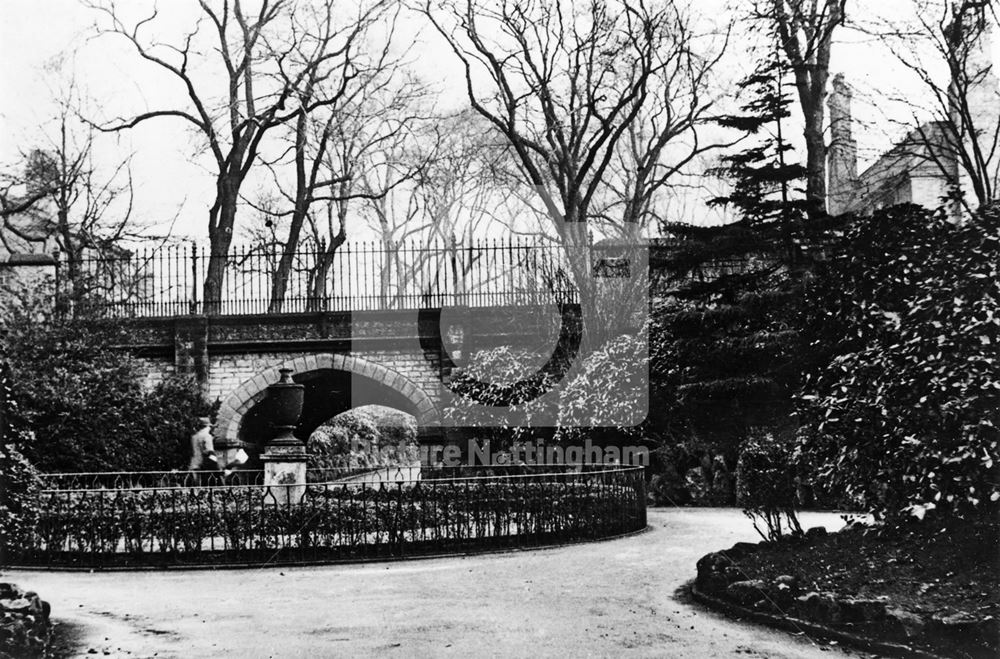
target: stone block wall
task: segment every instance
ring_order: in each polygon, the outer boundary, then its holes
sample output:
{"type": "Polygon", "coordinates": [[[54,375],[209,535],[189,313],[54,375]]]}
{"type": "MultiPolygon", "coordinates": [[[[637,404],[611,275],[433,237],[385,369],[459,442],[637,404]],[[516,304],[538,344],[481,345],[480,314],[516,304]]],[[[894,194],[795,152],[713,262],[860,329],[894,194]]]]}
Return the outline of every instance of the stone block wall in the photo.
{"type": "Polygon", "coordinates": [[[176,368],[173,360],[168,358],[138,357],[136,361],[143,376],[142,385],[146,390],[150,390],[176,373],[176,368]]]}
{"type": "MultiPolygon", "coordinates": [[[[311,352],[271,352],[215,355],[209,354],[208,367],[207,394],[209,400],[225,400],[238,388],[264,372],[295,360],[317,355],[311,352]]],[[[433,393],[437,388],[438,378],[435,365],[428,362],[420,355],[401,350],[382,350],[378,351],[352,351],[350,356],[378,364],[395,373],[425,390],[432,399],[437,399],[433,393]]]]}

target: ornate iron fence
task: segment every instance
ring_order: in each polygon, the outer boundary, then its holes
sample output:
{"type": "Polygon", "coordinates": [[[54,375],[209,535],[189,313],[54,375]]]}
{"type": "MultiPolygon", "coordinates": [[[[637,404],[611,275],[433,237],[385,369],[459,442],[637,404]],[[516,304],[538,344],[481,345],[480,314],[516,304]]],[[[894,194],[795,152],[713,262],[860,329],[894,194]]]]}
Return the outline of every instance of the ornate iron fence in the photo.
{"type": "Polygon", "coordinates": [[[222,256],[195,245],[176,245],[84,259],[79,265],[77,277],[88,292],[88,305],[115,317],[155,317],[207,313],[215,315],[404,309],[451,306],[501,306],[575,303],[578,295],[561,246],[517,237],[503,240],[481,240],[465,245],[445,241],[385,243],[378,241],[347,242],[331,253],[323,245],[303,244],[292,255],[287,267],[282,267],[280,246],[270,245],[235,247],[222,256]],[[224,258],[225,273],[219,306],[206,310],[202,292],[210,259],[224,258]]]}
{"type": "Polygon", "coordinates": [[[47,491],[100,489],[124,489],[215,486],[230,485],[263,485],[263,472],[259,470],[234,472],[171,470],[172,471],[44,473],[40,477],[43,489],[47,491]]]}
{"type": "Polygon", "coordinates": [[[602,538],[642,529],[646,526],[644,468],[622,467],[579,471],[472,476],[448,478],[437,472],[436,478],[370,482],[365,479],[294,486],[239,485],[48,489],[41,493],[41,510],[34,534],[11,556],[13,564],[94,567],[136,567],[165,565],[259,564],[316,562],[523,547],[602,538]]]}
{"type": "MultiPolygon", "coordinates": [[[[236,469],[234,470],[196,471],[181,470],[134,472],[96,472],[46,473],[39,476],[44,490],[123,489],[185,487],[204,487],[265,484],[263,470],[236,469]]],[[[344,481],[390,482],[419,478],[420,467],[411,465],[394,465],[396,466],[343,468],[331,467],[320,468],[310,467],[307,472],[308,482],[333,483],[344,481]]]]}

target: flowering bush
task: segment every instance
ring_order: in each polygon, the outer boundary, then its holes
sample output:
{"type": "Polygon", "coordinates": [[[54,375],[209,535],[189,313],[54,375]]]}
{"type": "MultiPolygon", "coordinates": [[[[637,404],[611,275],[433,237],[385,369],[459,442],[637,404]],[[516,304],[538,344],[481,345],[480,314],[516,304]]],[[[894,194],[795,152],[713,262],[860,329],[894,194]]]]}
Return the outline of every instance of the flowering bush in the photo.
{"type": "Polygon", "coordinates": [[[823,327],[835,350],[829,364],[807,378],[800,405],[802,454],[817,480],[877,514],[892,517],[938,508],[953,515],[996,511],[1000,490],[1000,210],[996,205],[959,226],[915,206],[893,208],[856,222],[841,242],[831,250],[835,256],[811,290],[808,310],[813,327],[823,327]]]}

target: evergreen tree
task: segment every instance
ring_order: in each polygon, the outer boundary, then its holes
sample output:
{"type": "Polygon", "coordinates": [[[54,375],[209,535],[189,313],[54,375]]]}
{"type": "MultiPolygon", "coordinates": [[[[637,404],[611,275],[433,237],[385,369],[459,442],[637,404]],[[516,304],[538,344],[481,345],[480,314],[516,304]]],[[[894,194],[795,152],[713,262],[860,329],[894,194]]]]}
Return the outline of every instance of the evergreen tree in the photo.
{"type": "Polygon", "coordinates": [[[721,157],[721,164],[710,173],[729,179],[733,186],[730,194],[709,200],[709,205],[729,205],[739,212],[741,219],[738,223],[757,229],[783,227],[770,225],[789,223],[806,215],[811,203],[804,198],[802,184],[807,174],[806,168],[800,164],[787,162],[787,156],[794,148],[784,140],[783,122],[790,117],[789,106],[791,102],[787,88],[783,82],[786,67],[779,58],[770,58],[760,63],[757,69],[737,85],[739,94],[751,98],[741,107],[742,113],[719,117],[716,122],[721,126],[741,131],[754,138],[750,146],[739,152],[721,157]]]}
{"type": "Polygon", "coordinates": [[[738,211],[739,220],[722,226],[702,227],[668,224],[661,228],[676,241],[652,258],[659,319],[659,340],[667,345],[654,351],[653,377],[667,383],[677,406],[671,414],[684,420],[691,433],[735,462],[737,446],[755,426],[779,430],[791,424],[790,394],[798,381],[801,358],[795,326],[795,306],[808,233],[821,229],[814,221],[806,222],[809,208],[802,185],[807,171],[802,165],[787,160],[792,147],[784,140],[782,122],[789,117],[790,94],[782,81],[785,66],[778,58],[769,58],[738,85],[746,100],[739,113],[719,118],[718,124],[747,133],[748,147],[724,157],[711,173],[732,181],[731,193],[711,200],[712,205],[726,205],[738,211]]]}

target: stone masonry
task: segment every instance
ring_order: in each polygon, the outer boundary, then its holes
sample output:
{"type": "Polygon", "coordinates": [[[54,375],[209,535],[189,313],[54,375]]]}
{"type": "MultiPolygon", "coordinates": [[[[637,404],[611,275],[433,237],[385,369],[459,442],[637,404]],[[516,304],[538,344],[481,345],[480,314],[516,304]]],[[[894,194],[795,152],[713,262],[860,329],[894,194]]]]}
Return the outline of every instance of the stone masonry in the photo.
{"type": "MultiPolygon", "coordinates": [[[[152,387],[173,374],[190,374],[197,379],[207,399],[221,404],[214,433],[218,447],[230,452],[242,446],[241,429],[250,412],[266,397],[267,387],[279,379],[278,368],[291,368],[299,380],[331,373],[345,375],[368,395],[364,402],[377,402],[381,391],[390,404],[416,415],[422,441],[437,441],[440,436],[440,386],[449,376],[438,354],[429,354],[419,338],[428,332],[412,311],[380,311],[350,314],[338,312],[300,314],[217,317],[193,316],[132,320],[128,349],[136,355],[145,373],[145,386],[152,387]]],[[[493,344],[544,336],[548,331],[537,326],[522,312],[515,316],[509,309],[479,309],[473,314],[441,320],[442,334],[461,337],[447,349],[453,354],[493,344]],[[475,347],[469,337],[475,337],[475,347]]]]}

